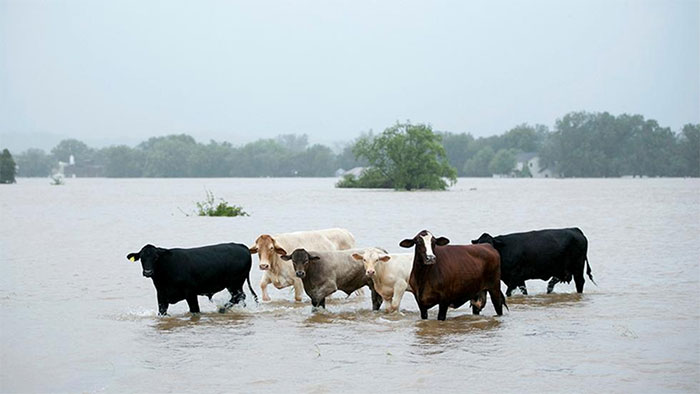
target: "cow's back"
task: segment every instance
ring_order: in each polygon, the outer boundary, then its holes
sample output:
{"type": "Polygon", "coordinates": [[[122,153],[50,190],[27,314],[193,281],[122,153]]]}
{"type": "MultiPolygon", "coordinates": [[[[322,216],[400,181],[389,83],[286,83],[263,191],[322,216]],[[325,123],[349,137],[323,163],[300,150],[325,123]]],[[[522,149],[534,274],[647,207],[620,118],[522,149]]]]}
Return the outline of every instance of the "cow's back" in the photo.
{"type": "Polygon", "coordinates": [[[417,297],[421,299],[421,303],[430,306],[444,302],[457,307],[474,297],[478,292],[495,286],[500,283],[500,258],[498,253],[490,244],[478,244],[476,245],[448,245],[434,248],[436,263],[432,265],[413,268],[410,278],[410,285],[417,297]]]}
{"type": "Polygon", "coordinates": [[[252,261],[249,250],[244,244],[227,243],[201,247],[184,249],[180,248],[170,249],[170,254],[163,263],[163,267],[168,274],[170,282],[174,285],[192,289],[200,294],[220,291],[235,282],[244,280],[252,265],[252,261]]]}
{"type": "Polygon", "coordinates": [[[341,228],[332,228],[330,229],[318,230],[318,233],[326,238],[333,244],[335,249],[339,250],[343,250],[350,249],[355,247],[355,239],[353,235],[348,230],[341,228]]]}
{"type": "Polygon", "coordinates": [[[319,230],[317,231],[302,231],[296,232],[275,234],[273,237],[279,246],[285,249],[289,253],[298,248],[303,248],[309,250],[325,251],[330,250],[336,250],[340,249],[323,233],[328,230],[319,230]]]}
{"type": "Polygon", "coordinates": [[[525,279],[541,279],[546,280],[553,276],[563,279],[571,276],[571,269],[569,261],[578,261],[585,257],[587,250],[587,239],[581,230],[577,228],[567,228],[563,229],[549,229],[503,235],[495,238],[503,243],[498,248],[501,255],[503,274],[505,278],[511,277],[525,279]]]}
{"type": "Polygon", "coordinates": [[[317,256],[321,259],[308,264],[307,272],[310,276],[313,287],[327,287],[330,281],[340,290],[350,293],[369,283],[369,279],[365,274],[364,265],[356,260],[352,256],[353,253],[361,253],[363,250],[358,249],[354,250],[330,251],[307,251],[312,256],[317,256]]]}

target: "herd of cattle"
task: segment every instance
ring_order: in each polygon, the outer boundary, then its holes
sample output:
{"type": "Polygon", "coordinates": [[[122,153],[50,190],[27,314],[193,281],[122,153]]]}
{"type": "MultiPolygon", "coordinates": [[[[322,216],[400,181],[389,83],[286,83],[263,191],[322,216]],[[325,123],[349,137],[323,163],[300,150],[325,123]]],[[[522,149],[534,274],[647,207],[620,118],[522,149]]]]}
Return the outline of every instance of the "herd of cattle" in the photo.
{"type": "Polygon", "coordinates": [[[263,301],[270,301],[267,288],[270,283],[279,289],[294,286],[295,301],[302,301],[302,291],[309,295],[313,307],[325,307],[325,298],[340,289],[349,295],[365,286],[371,290],[372,309],[377,311],[385,300],[388,312],[397,311],[405,291],[413,293],[423,319],[427,319],[429,309],[438,304],[438,320],[445,320],[448,307],[457,308],[469,301],[474,314],[479,314],[485,305],[487,292],[497,314],[501,315],[507,299],[501,291],[501,280],[507,285],[507,297],[517,288],[526,295],[525,281],[531,279],[550,280],[546,291],[551,294],[556,283],[574,280],[577,292],[582,293],[584,284],[584,264],[589,278],[593,281],[587,258],[587,239],[579,228],[541,230],[493,237],[485,233],[468,245],[449,245],[449,239],[442,237],[435,238],[427,229],[399,243],[402,248],[413,248],[413,253],[394,254],[377,247],[356,249],[354,236],[345,229],[330,229],[259,236],[252,247],[234,243],[221,244],[187,249],[165,249],[146,244],[139,252],[127,254],[130,261],[141,261],[144,276],[151,278],[156,289],[159,314],[165,316],[169,305],[186,299],[191,313],[200,312],[197,297],[203,295],[209,297],[226,288],[232,297],[220,310],[221,312],[245,300],[244,285],[245,280],[257,303],[258,299],[250,283],[251,254],[259,254],[259,267],[263,272],[260,285],[263,301]]]}

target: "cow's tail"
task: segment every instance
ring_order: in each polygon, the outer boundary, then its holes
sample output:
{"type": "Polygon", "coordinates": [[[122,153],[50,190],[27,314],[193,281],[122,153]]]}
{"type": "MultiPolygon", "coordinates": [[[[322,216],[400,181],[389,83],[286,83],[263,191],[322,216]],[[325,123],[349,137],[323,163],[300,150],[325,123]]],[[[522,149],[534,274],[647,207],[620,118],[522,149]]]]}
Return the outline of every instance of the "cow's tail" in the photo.
{"type": "Polygon", "coordinates": [[[247,277],[247,281],[249,288],[249,289],[253,296],[256,303],[258,303],[258,297],[256,293],[254,291],[251,285],[250,278],[250,273],[248,273],[247,277]]]}
{"type": "Polygon", "coordinates": [[[587,257],[586,255],[586,260],[587,272],[586,272],[588,276],[592,283],[598,286],[594,279],[593,278],[591,272],[591,270],[589,262],[587,257]]]}
{"type": "Polygon", "coordinates": [[[501,293],[501,300],[502,306],[504,306],[509,312],[509,308],[506,302],[506,297],[502,291],[500,291],[501,293]]]}

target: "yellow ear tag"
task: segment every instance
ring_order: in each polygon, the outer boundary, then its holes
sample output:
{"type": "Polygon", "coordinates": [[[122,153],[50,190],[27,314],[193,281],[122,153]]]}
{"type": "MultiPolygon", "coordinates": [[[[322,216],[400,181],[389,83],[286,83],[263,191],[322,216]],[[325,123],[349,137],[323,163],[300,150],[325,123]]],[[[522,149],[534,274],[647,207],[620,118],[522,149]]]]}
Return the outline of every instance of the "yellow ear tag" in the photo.
{"type": "Polygon", "coordinates": [[[135,262],[135,258],[133,256],[128,259],[132,262],[135,262]]]}

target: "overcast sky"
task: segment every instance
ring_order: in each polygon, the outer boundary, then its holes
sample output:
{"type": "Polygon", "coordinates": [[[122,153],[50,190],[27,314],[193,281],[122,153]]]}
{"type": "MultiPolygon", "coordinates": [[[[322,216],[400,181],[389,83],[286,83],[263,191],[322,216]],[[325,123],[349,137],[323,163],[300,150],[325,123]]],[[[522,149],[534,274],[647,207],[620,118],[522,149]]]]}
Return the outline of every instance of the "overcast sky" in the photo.
{"type": "Polygon", "coordinates": [[[347,141],[370,129],[379,131],[399,120],[430,123],[434,129],[470,133],[479,136],[498,134],[522,122],[552,125],[558,117],[575,110],[641,114],[677,131],[684,123],[700,123],[699,1],[448,1],[161,1],[0,1],[0,130],[6,146],[22,136],[47,142],[55,137],[75,137],[97,145],[123,142],[131,145],[156,134],[187,133],[201,141],[226,140],[237,144],[285,133],[308,133],[313,142],[347,141]]]}

